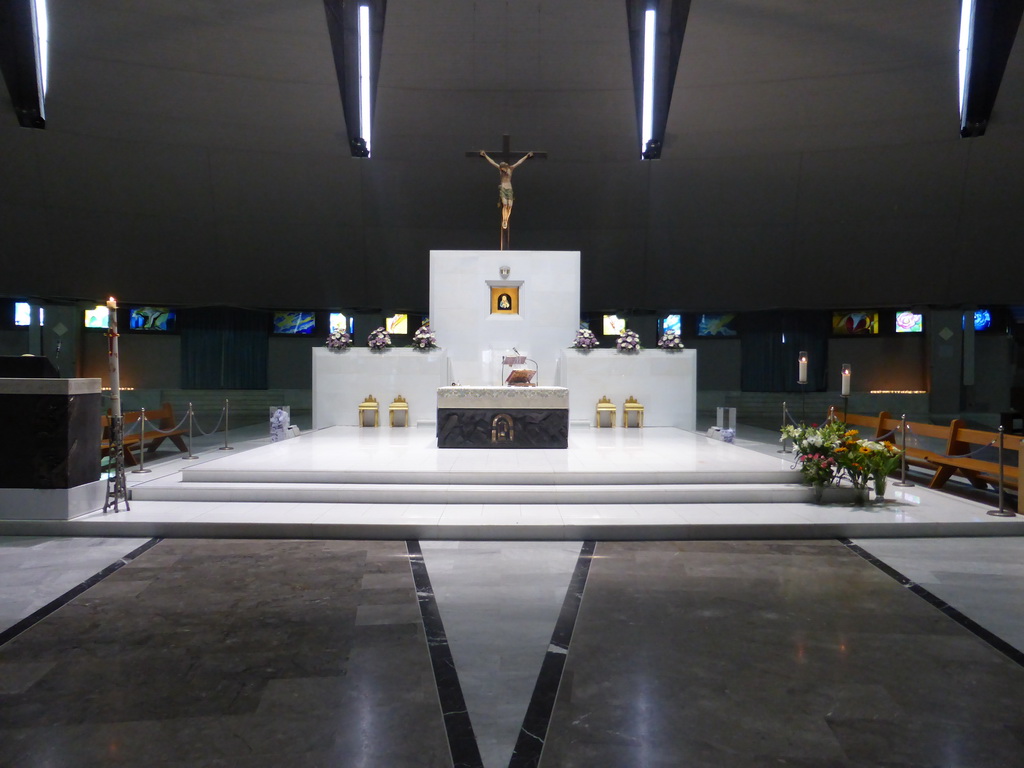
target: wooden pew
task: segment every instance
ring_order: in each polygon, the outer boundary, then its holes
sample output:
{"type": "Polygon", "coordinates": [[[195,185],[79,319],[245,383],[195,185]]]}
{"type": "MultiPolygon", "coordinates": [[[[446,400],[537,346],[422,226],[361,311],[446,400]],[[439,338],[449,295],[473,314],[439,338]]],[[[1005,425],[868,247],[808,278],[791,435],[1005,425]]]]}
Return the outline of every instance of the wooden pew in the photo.
{"type": "MultiPolygon", "coordinates": [[[[126,466],[138,466],[138,460],[133,451],[144,445],[147,453],[152,453],[167,438],[182,452],[189,450],[182,436],[188,433],[187,429],[174,429],[177,425],[171,405],[165,402],[160,409],[146,410],[146,432],[140,435],[138,424],[142,417],[141,411],[129,411],[124,413],[122,417],[124,433],[124,458],[126,466]]],[[[101,456],[108,456],[110,451],[110,415],[102,415],[101,456]]]]}
{"type": "MultiPolygon", "coordinates": [[[[999,465],[997,461],[985,460],[966,455],[982,447],[998,447],[999,433],[966,428],[960,422],[955,426],[951,426],[948,447],[944,454],[931,453],[928,457],[929,461],[939,466],[929,486],[935,488],[941,487],[953,474],[958,473],[965,477],[975,487],[984,489],[991,485],[998,489],[999,479],[999,465]]],[[[1004,462],[1014,454],[1019,456],[1022,440],[1021,435],[1003,435],[1004,454],[1004,462]]],[[[1019,466],[1004,465],[1004,486],[1017,491],[1019,486],[1019,466]]]]}
{"type": "MultiPolygon", "coordinates": [[[[186,428],[175,429],[177,423],[170,403],[163,403],[160,409],[146,410],[146,431],[141,437],[141,441],[145,444],[147,453],[153,453],[164,440],[169,439],[182,452],[187,452],[188,448],[183,438],[188,432],[186,428]]],[[[125,430],[128,431],[130,425],[138,423],[141,419],[141,412],[132,411],[124,415],[125,430]]]]}
{"type": "MultiPolygon", "coordinates": [[[[935,439],[942,442],[945,446],[944,453],[951,454],[951,435],[963,424],[962,420],[954,419],[946,426],[907,421],[908,434],[908,442],[915,436],[935,439]]],[[[931,460],[932,456],[939,454],[939,449],[909,444],[906,447],[907,464],[930,470],[937,473],[940,467],[931,460]]],[[[887,413],[880,421],[879,428],[883,433],[893,431],[893,437],[889,440],[899,447],[903,446],[901,431],[902,427],[902,420],[889,417],[887,413]]],[[[935,484],[929,487],[940,487],[935,484]]]]}

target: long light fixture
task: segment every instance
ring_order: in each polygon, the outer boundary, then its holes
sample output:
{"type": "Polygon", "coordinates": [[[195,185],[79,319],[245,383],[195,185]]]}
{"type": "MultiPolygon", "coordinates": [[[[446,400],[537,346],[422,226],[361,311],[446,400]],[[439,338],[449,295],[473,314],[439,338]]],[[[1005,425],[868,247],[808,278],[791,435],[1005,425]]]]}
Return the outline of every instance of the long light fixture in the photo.
{"type": "Polygon", "coordinates": [[[654,85],[655,61],[655,43],[657,12],[653,9],[649,9],[645,12],[644,23],[644,46],[641,132],[641,155],[647,152],[649,143],[653,135],[654,85]]]}
{"type": "Polygon", "coordinates": [[[44,129],[46,123],[44,106],[48,77],[48,45],[49,29],[46,4],[46,0],[1,0],[0,5],[0,69],[20,125],[27,128],[44,129]]]}
{"type": "Polygon", "coordinates": [[[964,139],[983,136],[992,117],[997,97],[1024,14],[1024,0],[961,0],[961,16],[958,52],[960,134],[964,139]]]}
{"type": "Polygon", "coordinates": [[[959,91],[959,111],[962,124],[966,113],[967,78],[973,37],[973,29],[975,10],[975,0],[962,0],[960,30],[958,51],[959,91]]]}
{"type": "Polygon", "coordinates": [[[665,138],[672,96],[691,0],[626,0],[627,20],[637,137],[640,141],[642,160],[660,159],[665,138]]]}
{"type": "Polygon", "coordinates": [[[365,141],[366,156],[370,156],[371,146],[372,111],[371,105],[370,38],[370,10],[368,5],[360,5],[358,16],[359,50],[359,90],[360,136],[365,141]]]}
{"type": "Polygon", "coordinates": [[[387,0],[323,0],[341,101],[350,153],[354,158],[369,158],[373,117],[381,60],[387,0]]]}

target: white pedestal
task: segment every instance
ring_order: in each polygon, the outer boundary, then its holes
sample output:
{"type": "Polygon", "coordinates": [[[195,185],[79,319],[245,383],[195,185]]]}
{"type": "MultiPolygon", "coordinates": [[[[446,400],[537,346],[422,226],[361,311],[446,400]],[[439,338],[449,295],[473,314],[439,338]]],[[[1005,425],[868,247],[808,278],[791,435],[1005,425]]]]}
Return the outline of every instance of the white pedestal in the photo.
{"type": "Polygon", "coordinates": [[[106,480],[100,480],[69,488],[48,489],[0,488],[0,520],[69,520],[103,508],[106,489],[106,480]]]}
{"type": "Polygon", "coordinates": [[[623,402],[631,395],[644,407],[644,423],[646,427],[669,426],[693,431],[696,427],[696,350],[686,349],[677,351],[645,350],[635,353],[620,353],[613,349],[598,349],[587,351],[566,348],[562,355],[561,365],[569,391],[570,423],[583,422],[595,425],[596,403],[606,394],[617,407],[620,427],[623,402]]]}
{"type": "Polygon", "coordinates": [[[337,352],[324,347],[312,349],[313,383],[312,387],[313,429],[320,429],[331,426],[358,426],[358,406],[370,394],[378,400],[383,419],[380,424],[386,429],[388,407],[397,395],[401,395],[409,402],[409,424],[435,423],[437,388],[452,383],[444,380],[448,373],[447,355],[444,349],[422,351],[409,348],[388,349],[382,352],[375,352],[365,348],[352,348],[337,352]]]}

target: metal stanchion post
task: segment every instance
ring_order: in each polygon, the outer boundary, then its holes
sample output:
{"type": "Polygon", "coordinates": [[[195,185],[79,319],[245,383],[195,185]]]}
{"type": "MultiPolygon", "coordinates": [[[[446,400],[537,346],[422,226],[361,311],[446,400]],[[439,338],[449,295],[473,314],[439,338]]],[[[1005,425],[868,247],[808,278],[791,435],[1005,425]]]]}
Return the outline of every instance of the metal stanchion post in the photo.
{"type": "Polygon", "coordinates": [[[224,402],[224,445],[219,450],[227,451],[228,450],[233,450],[233,447],[229,446],[228,442],[229,422],[229,399],[226,398],[224,402]]]}
{"type": "MultiPolygon", "coordinates": [[[[788,415],[786,402],[784,401],[782,405],[783,416],[782,417],[782,430],[788,425],[788,415]]],[[[782,438],[782,444],[780,448],[777,452],[780,453],[788,453],[788,450],[786,446],[786,439],[784,435],[782,438]]]]}
{"type": "Polygon", "coordinates": [[[189,437],[188,444],[189,451],[187,456],[182,459],[185,460],[194,460],[198,459],[198,456],[194,455],[192,451],[193,435],[193,428],[194,414],[192,402],[188,402],[189,437]]]}
{"type": "Polygon", "coordinates": [[[1016,513],[1014,510],[1006,510],[1004,504],[1004,457],[1003,453],[1004,443],[1004,427],[1000,424],[999,433],[998,458],[999,468],[998,509],[988,511],[987,514],[991,516],[1008,517],[1015,517],[1016,513]]]}
{"type": "Polygon", "coordinates": [[[146,422],[145,407],[140,408],[140,420],[139,463],[138,468],[132,471],[133,474],[150,473],[151,470],[145,469],[144,462],[145,447],[144,440],[146,429],[146,422]]]}
{"type": "Polygon", "coordinates": [[[906,437],[907,429],[906,416],[904,413],[901,418],[901,477],[900,481],[894,483],[895,486],[904,487],[911,487],[915,484],[907,480],[906,443],[906,437]]]}

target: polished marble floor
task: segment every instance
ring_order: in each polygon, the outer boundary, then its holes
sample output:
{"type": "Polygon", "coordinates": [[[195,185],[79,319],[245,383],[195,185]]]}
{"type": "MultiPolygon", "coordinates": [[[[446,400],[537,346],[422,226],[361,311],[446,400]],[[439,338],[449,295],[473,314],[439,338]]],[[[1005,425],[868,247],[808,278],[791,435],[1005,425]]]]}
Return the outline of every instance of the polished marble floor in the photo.
{"type": "MultiPolygon", "coordinates": [[[[166,538],[0,536],[0,766],[291,766],[543,766],[738,766],[941,768],[1024,765],[1024,538],[992,525],[990,536],[813,538],[750,541],[720,533],[711,540],[445,540],[437,520],[424,540],[291,539],[166,538]]],[[[992,498],[914,488],[918,506],[950,519],[983,518],[992,498]]],[[[288,504],[192,502],[190,513],[225,520],[240,512],[272,523],[289,510],[288,504]]],[[[709,504],[721,517],[751,520],[766,506],[795,509],[800,515],[873,514],[798,504],[745,505],[709,504]]],[[[749,429],[739,447],[778,463],[771,435],[749,429]]],[[[578,514],[623,516],[623,505],[574,504],[578,514]]],[[[165,478],[181,471],[181,459],[169,453],[153,464],[154,474],[165,478]]],[[[636,504],[665,514],[683,514],[678,505],[636,504]]]]}
{"type": "MultiPolygon", "coordinates": [[[[908,572],[928,573],[957,592],[958,612],[994,626],[1005,605],[990,595],[1024,586],[1024,539],[943,539],[941,552],[916,539],[849,541],[471,542],[156,540],[84,591],[37,614],[34,624],[0,635],[0,766],[340,766],[595,766],[809,766],[943,768],[1024,765],[1024,636],[1008,624],[1003,651],[994,647],[992,633],[971,631],[856,550],[872,547],[908,572]]],[[[1,539],[0,574],[7,578],[11,550],[44,549],[49,542],[1,539]]]]}

